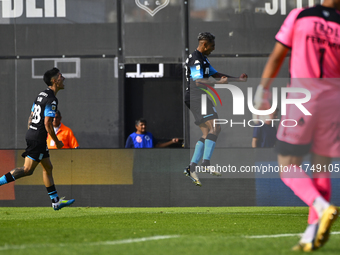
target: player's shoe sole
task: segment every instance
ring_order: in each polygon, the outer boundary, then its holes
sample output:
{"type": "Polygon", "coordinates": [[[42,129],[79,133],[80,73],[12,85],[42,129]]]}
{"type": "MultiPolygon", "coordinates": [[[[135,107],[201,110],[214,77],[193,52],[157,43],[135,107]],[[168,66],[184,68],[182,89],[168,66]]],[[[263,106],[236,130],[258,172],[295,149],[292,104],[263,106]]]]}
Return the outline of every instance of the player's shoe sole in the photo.
{"type": "Polygon", "coordinates": [[[54,210],[59,210],[63,208],[64,207],[69,206],[74,203],[75,199],[66,200],[63,198],[59,198],[61,199],[57,202],[59,203],[53,203],[52,206],[54,210]]]}
{"type": "Polygon", "coordinates": [[[188,166],[184,171],[185,176],[189,177],[196,186],[202,186],[201,182],[198,180],[200,179],[196,179],[191,176],[190,172],[190,168],[188,166]]]}
{"type": "Polygon", "coordinates": [[[202,166],[204,171],[202,172],[210,173],[211,175],[219,177],[223,175],[220,172],[216,171],[212,171],[210,170],[211,166],[210,161],[203,161],[201,164],[201,168],[202,166]]]}
{"type": "Polygon", "coordinates": [[[338,216],[339,211],[337,207],[330,205],[325,211],[322,216],[320,220],[318,229],[314,242],[314,248],[318,248],[322,246],[328,241],[330,232],[330,229],[332,225],[336,220],[338,216]]]}
{"type": "Polygon", "coordinates": [[[215,171],[209,171],[211,175],[219,177],[220,177],[223,175],[219,172],[215,171]]]}

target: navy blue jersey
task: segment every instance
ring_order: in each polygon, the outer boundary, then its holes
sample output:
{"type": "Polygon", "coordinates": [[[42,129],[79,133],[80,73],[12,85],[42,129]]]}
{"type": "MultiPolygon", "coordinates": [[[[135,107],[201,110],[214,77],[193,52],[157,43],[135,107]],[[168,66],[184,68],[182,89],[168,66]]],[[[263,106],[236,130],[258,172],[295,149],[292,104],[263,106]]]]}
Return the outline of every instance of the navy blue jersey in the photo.
{"type": "Polygon", "coordinates": [[[31,111],[33,114],[32,120],[28,130],[26,134],[26,140],[34,140],[42,142],[46,142],[47,136],[47,131],[45,127],[45,122],[44,124],[45,117],[55,117],[55,113],[57,109],[58,104],[58,100],[55,96],[54,92],[48,88],[47,89],[39,93],[33,104],[31,111]]]}
{"type": "Polygon", "coordinates": [[[157,143],[156,139],[154,139],[153,135],[149,132],[144,133],[146,134],[138,134],[135,132],[131,134],[130,135],[127,139],[125,148],[154,148],[157,143]]]}
{"type": "Polygon", "coordinates": [[[186,73],[187,86],[186,90],[187,94],[191,93],[191,97],[192,96],[196,94],[200,97],[201,94],[205,92],[197,88],[195,81],[198,79],[208,78],[213,75],[217,73],[217,71],[211,66],[209,61],[207,57],[197,50],[196,50],[191,54],[190,54],[185,63],[186,73]]]}
{"type": "Polygon", "coordinates": [[[263,147],[261,148],[268,147],[266,148],[274,147],[276,142],[276,136],[277,130],[275,126],[272,127],[270,123],[270,125],[266,124],[262,125],[264,126],[258,127],[254,127],[253,133],[253,137],[258,139],[257,143],[257,147],[263,147]]]}

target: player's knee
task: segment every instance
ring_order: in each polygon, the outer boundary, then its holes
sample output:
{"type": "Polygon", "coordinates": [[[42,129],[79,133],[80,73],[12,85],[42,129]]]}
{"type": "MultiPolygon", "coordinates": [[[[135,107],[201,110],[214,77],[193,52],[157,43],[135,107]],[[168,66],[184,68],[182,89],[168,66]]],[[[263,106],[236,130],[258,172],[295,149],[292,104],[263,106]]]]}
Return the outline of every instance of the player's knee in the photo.
{"type": "Polygon", "coordinates": [[[48,173],[52,173],[53,167],[52,165],[49,166],[44,168],[44,170],[48,173]]]}
{"type": "Polygon", "coordinates": [[[32,175],[35,169],[34,168],[24,167],[23,168],[25,175],[25,176],[29,176],[32,175]]]}
{"type": "Polygon", "coordinates": [[[217,136],[218,136],[221,130],[221,125],[217,124],[214,128],[213,132],[214,131],[213,133],[217,136]]]}

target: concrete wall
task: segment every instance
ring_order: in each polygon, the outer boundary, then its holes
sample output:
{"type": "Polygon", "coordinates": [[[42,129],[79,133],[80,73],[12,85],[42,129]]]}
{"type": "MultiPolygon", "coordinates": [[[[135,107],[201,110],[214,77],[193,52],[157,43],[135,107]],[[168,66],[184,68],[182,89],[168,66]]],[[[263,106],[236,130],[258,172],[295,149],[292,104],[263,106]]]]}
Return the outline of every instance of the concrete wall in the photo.
{"type": "MultiPolygon", "coordinates": [[[[208,206],[300,206],[304,205],[280,180],[277,173],[272,174],[231,172],[223,173],[222,177],[214,177],[204,173],[199,174],[202,182],[202,187],[198,187],[192,184],[190,179],[183,175],[183,171],[190,160],[190,150],[184,149],[142,149],[138,150],[122,149],[105,149],[89,150],[85,149],[71,150],[52,150],[50,151],[56,185],[59,195],[77,199],[73,206],[134,207],[208,206]]],[[[42,181],[42,170],[39,165],[32,176],[20,179],[15,182],[0,187],[0,206],[50,206],[50,200],[42,181]]],[[[275,155],[271,149],[218,149],[214,155],[214,163],[223,166],[232,166],[239,170],[241,166],[277,165],[275,155]]],[[[0,174],[5,174],[16,165],[22,165],[23,160],[20,156],[22,151],[0,150],[0,157],[1,163],[0,168],[0,174]]],[[[333,188],[332,203],[340,203],[340,191],[339,173],[333,173],[333,188]]]]}
{"type": "MultiPolygon", "coordinates": [[[[80,72],[75,76],[67,78],[66,89],[58,94],[60,108],[64,124],[72,128],[81,148],[122,148],[130,130],[125,130],[127,119],[124,99],[134,91],[124,94],[127,88],[124,69],[126,64],[145,63],[158,63],[183,64],[187,55],[197,47],[197,33],[205,31],[209,31],[216,35],[216,49],[211,57],[212,64],[219,71],[235,76],[245,72],[252,78],[260,77],[265,62],[274,45],[274,37],[289,11],[297,6],[297,0],[285,0],[286,5],[271,13],[265,7],[267,0],[244,1],[235,0],[221,1],[209,1],[203,0],[187,1],[173,0],[156,14],[151,15],[132,0],[124,1],[99,0],[31,1],[17,0],[15,1],[0,1],[0,99],[1,103],[0,120],[1,129],[0,142],[0,149],[21,149],[26,147],[24,139],[29,111],[35,97],[46,86],[40,78],[35,78],[54,66],[59,67],[64,74],[74,73],[76,69],[80,72]],[[75,57],[79,63],[79,68],[67,61],[75,57]]],[[[221,141],[226,141],[223,147],[248,147],[251,131],[245,129],[237,134],[229,130],[221,134],[221,141]]],[[[168,120],[176,125],[175,130],[182,130],[182,138],[192,121],[184,117],[182,121],[168,120]]],[[[163,120],[152,124],[155,130],[164,130],[160,137],[165,139],[171,130],[164,129],[164,116],[158,116],[163,120]]],[[[148,108],[161,108],[162,105],[143,97],[140,102],[148,108]]],[[[288,77],[287,61],[280,77],[288,77]]],[[[303,7],[310,3],[319,3],[319,0],[311,1],[303,0],[303,7]]],[[[177,120],[187,112],[183,103],[182,114],[178,114],[177,120]]],[[[177,90],[170,96],[182,97],[177,90]]],[[[151,9],[155,7],[155,1],[149,1],[151,9]]],[[[159,92],[166,96],[169,91],[165,89],[159,92]]],[[[171,102],[163,107],[170,108],[171,102]]],[[[193,132],[194,144],[197,138],[193,132]]],[[[248,85],[256,87],[257,83],[248,85]]],[[[163,5],[166,1],[158,1],[163,5]]],[[[139,1],[141,5],[147,1],[139,1]]],[[[140,95],[134,94],[132,98],[140,95]]]]}

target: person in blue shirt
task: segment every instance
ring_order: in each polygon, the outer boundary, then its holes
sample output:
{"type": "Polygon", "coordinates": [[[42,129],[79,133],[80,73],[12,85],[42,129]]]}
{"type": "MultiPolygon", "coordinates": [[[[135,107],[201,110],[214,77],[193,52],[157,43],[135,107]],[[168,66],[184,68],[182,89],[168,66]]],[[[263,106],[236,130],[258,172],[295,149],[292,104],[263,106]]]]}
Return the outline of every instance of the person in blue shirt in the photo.
{"type": "Polygon", "coordinates": [[[177,138],[173,138],[173,139],[169,141],[164,143],[160,143],[153,137],[152,133],[146,131],[146,125],[147,123],[145,119],[142,118],[135,121],[136,132],[133,133],[128,136],[126,143],[125,148],[161,148],[169,146],[172,144],[178,143],[179,139],[177,138]]]}
{"type": "Polygon", "coordinates": [[[269,115],[268,121],[264,121],[266,122],[262,126],[254,127],[253,132],[252,147],[255,148],[260,148],[258,147],[265,148],[271,148],[275,146],[277,129],[270,119],[277,119],[279,109],[276,109],[273,113],[269,115]]]}

